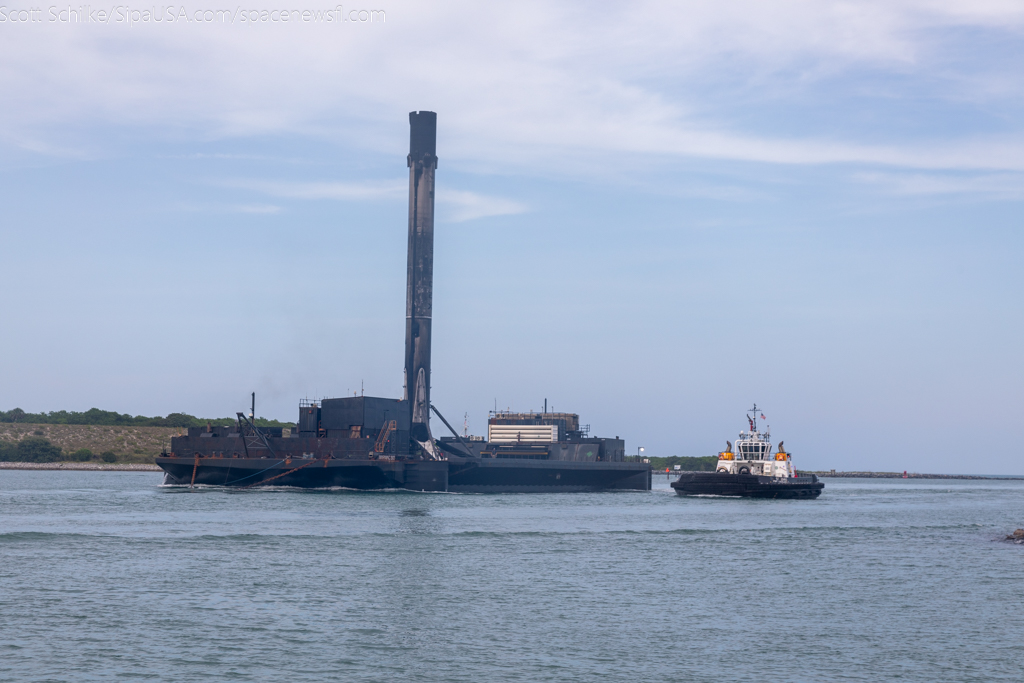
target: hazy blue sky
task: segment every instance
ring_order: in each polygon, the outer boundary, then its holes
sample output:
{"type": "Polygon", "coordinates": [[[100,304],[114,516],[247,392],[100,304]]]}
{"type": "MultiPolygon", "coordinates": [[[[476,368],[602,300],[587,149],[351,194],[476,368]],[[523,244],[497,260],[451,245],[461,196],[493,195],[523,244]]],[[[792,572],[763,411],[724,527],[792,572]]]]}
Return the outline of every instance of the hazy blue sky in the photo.
{"type": "MultiPolygon", "coordinates": [[[[802,467],[1023,474],[1024,458],[1014,448],[1023,420],[1024,246],[1024,3],[992,0],[967,2],[417,3],[382,0],[340,10],[383,9],[387,20],[308,23],[197,22],[164,4],[161,23],[65,23],[48,11],[19,14],[17,1],[0,10],[0,313],[0,410],[106,409],[139,414],[233,415],[257,391],[259,415],[295,420],[299,397],[402,393],[408,111],[439,112],[433,398],[451,422],[483,434],[489,408],[573,410],[599,435],[618,435],[652,455],[712,455],[745,426],[743,411],[756,401],[802,467]]],[[[311,0],[252,8],[328,9],[311,0]]],[[[220,7],[210,2],[183,6],[188,15],[220,7]]]]}

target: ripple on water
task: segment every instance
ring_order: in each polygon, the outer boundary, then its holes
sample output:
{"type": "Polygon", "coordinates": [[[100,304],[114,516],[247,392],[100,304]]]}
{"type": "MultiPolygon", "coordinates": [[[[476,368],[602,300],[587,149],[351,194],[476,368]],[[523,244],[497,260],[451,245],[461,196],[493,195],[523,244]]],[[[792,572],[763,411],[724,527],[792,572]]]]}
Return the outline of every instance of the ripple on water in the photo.
{"type": "Polygon", "coordinates": [[[664,489],[650,493],[523,495],[411,495],[341,491],[158,490],[159,476],[134,473],[1,471],[0,476],[0,615],[0,680],[150,680],[327,681],[859,680],[966,681],[1020,680],[1024,618],[1015,597],[1024,575],[1021,546],[998,541],[1024,524],[1024,482],[861,483],[830,480],[819,501],[755,501],[679,498],[664,489]]]}

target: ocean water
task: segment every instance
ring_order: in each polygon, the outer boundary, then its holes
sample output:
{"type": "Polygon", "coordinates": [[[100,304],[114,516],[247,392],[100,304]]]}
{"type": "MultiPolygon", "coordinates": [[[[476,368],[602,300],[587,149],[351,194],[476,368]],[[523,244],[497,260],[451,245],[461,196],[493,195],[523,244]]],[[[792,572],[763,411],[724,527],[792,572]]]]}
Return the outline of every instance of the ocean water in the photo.
{"type": "Polygon", "coordinates": [[[1024,681],[1024,546],[998,540],[1024,523],[1024,481],[827,480],[824,495],[816,501],[763,501],[676,497],[662,476],[648,493],[476,495],[342,491],[161,489],[159,473],[0,471],[0,681],[474,681],[1024,681]]]}

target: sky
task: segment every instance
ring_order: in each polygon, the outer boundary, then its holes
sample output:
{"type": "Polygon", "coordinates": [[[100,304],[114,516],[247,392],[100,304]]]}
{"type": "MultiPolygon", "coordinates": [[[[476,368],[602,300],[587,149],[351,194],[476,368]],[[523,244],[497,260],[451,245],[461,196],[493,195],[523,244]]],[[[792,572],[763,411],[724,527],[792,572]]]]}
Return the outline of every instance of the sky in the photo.
{"type": "Polygon", "coordinates": [[[577,412],[594,435],[620,436],[647,455],[713,455],[737,436],[754,402],[800,468],[1024,475],[1024,459],[1009,445],[1024,428],[1020,340],[1024,334],[1024,70],[1024,4],[1000,0],[847,2],[378,2],[331,6],[326,3],[52,6],[16,2],[0,6],[0,358],[0,410],[46,411],[98,408],[132,414],[226,416],[245,409],[254,390],[259,416],[295,421],[299,398],[402,394],[407,213],[408,111],[438,112],[432,400],[452,424],[485,435],[489,409],[577,412]]]}

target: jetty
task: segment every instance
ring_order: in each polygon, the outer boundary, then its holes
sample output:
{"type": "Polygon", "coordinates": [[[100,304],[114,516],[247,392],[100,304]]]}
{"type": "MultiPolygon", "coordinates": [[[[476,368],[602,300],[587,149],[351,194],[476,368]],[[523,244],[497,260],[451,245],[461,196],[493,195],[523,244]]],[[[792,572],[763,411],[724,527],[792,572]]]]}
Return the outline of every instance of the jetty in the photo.
{"type": "Polygon", "coordinates": [[[66,470],[89,471],[161,471],[160,467],[155,464],[147,463],[106,463],[84,462],[0,462],[0,470],[66,470]]]}

